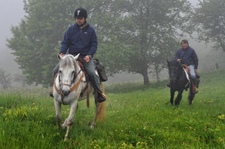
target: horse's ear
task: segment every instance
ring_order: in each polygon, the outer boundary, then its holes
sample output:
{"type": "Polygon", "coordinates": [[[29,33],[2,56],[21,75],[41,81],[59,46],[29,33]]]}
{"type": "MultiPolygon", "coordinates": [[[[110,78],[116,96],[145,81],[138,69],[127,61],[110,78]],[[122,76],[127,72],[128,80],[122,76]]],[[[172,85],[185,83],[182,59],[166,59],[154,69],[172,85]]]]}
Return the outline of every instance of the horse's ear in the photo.
{"type": "Polygon", "coordinates": [[[77,60],[80,54],[80,53],[74,56],[75,61],[76,60],[77,60]]]}
{"type": "Polygon", "coordinates": [[[169,67],[169,63],[170,63],[167,59],[167,63],[169,67]]]}

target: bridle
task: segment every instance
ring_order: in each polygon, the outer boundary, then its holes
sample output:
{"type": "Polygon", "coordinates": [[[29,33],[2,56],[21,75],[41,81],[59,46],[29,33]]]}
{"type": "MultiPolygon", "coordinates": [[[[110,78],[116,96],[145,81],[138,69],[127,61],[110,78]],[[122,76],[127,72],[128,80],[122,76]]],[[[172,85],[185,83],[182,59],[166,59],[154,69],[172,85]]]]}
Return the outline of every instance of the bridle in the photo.
{"type": "Polygon", "coordinates": [[[82,61],[81,61],[78,59],[75,61],[79,63],[78,64],[74,62],[73,65],[75,66],[74,70],[76,67],[80,67],[80,69],[77,74],[74,74],[74,77],[72,81],[71,80],[71,84],[65,83],[60,80],[60,71],[58,71],[58,72],[55,76],[54,80],[54,84],[53,86],[56,91],[61,97],[62,103],[64,104],[63,98],[64,100],[64,95],[61,88],[62,85],[69,86],[70,88],[69,94],[75,90],[77,90],[84,77],[86,78],[86,85],[84,89],[83,89],[81,93],[82,95],[84,91],[87,91],[87,106],[89,109],[89,80],[87,75],[85,74],[87,74],[84,68],[82,61]],[[56,83],[56,79],[58,75],[59,88],[60,87],[59,89],[57,88],[56,83]],[[80,78],[79,79],[78,81],[77,79],[80,73],[82,73],[80,78]],[[79,66],[76,66],[77,65],[79,66]]]}
{"type": "Polygon", "coordinates": [[[170,71],[169,69],[170,73],[170,77],[171,81],[176,81],[178,77],[178,71],[179,71],[178,69],[176,73],[174,72],[176,68],[177,69],[179,68],[175,66],[171,66],[170,71]]]}
{"type": "MultiPolygon", "coordinates": [[[[75,81],[77,77],[82,70],[81,70],[76,74],[74,74],[74,77],[72,82],[70,83],[72,84],[64,83],[60,80],[60,74],[59,77],[59,82],[60,86],[63,85],[71,87],[71,86],[75,81]]],[[[59,75],[59,72],[58,73],[59,75]]]]}
{"type": "MultiPolygon", "coordinates": [[[[84,76],[84,73],[81,69],[76,75],[73,80],[71,84],[64,83],[60,81],[60,77],[59,72],[60,73],[59,71],[56,76],[57,76],[59,75],[58,79],[59,78],[60,89],[58,89],[55,82],[57,81],[54,81],[54,87],[57,92],[57,93],[61,95],[62,102],[63,102],[64,96],[63,91],[62,93],[61,85],[65,85],[70,87],[70,93],[74,91],[75,89],[76,91],[78,87],[82,80],[84,76]],[[72,85],[76,80],[77,76],[82,72],[82,74],[79,80],[72,86],[72,85]]],[[[55,78],[54,80],[56,80],[56,77],[55,78]]]]}

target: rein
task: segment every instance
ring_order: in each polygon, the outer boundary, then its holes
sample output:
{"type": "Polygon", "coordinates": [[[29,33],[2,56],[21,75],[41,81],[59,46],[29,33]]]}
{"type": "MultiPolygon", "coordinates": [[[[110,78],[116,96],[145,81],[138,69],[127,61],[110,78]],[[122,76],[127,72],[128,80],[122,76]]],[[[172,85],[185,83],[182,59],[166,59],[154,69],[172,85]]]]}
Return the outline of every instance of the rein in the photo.
{"type": "MultiPolygon", "coordinates": [[[[74,85],[74,86],[70,88],[70,92],[75,91],[73,90],[77,90],[78,87],[82,80],[84,76],[84,73],[82,73],[82,75],[78,82],[75,84],[74,85]]],[[[62,90],[60,90],[56,87],[56,83],[54,83],[54,87],[57,92],[57,93],[61,95],[62,101],[63,103],[64,96],[62,92],[62,90]]],[[[59,83],[61,84],[59,85],[64,85],[71,86],[72,84],[59,83]]],[[[79,73],[77,75],[81,72],[79,70],[79,73]]],[[[55,78],[56,80],[56,77],[55,78]]]]}
{"type": "Polygon", "coordinates": [[[76,91],[78,87],[84,76],[84,73],[82,73],[82,75],[78,82],[70,89],[70,92],[74,91],[76,88],[76,91]]]}

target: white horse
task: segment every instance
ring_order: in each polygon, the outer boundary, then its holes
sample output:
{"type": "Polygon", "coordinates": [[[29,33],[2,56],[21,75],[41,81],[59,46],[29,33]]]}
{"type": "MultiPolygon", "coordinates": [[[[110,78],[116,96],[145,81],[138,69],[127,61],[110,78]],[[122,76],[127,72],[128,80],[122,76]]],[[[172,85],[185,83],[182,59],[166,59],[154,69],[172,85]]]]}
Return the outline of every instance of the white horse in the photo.
{"type": "MultiPolygon", "coordinates": [[[[83,71],[82,71],[78,61],[77,60],[79,56],[79,55],[74,56],[69,54],[62,57],[61,57],[59,70],[58,73],[55,78],[53,88],[54,103],[56,111],[56,116],[58,123],[59,127],[63,128],[63,129],[67,127],[66,135],[65,136],[65,140],[68,140],[70,131],[75,113],[78,107],[78,100],[81,100],[86,98],[82,95],[87,95],[83,93],[87,88],[87,83],[85,75],[83,71]],[[62,125],[61,122],[61,114],[60,116],[61,108],[61,104],[68,105],[70,105],[70,111],[69,115],[66,119],[62,125]]],[[[98,118],[103,121],[104,117],[105,106],[104,102],[100,103],[98,103],[97,97],[98,93],[95,91],[94,93],[96,109],[95,110],[95,116],[93,121],[90,127],[93,128],[95,127],[97,118],[98,118]]],[[[103,84],[101,81],[101,89],[103,92],[103,84]]]]}

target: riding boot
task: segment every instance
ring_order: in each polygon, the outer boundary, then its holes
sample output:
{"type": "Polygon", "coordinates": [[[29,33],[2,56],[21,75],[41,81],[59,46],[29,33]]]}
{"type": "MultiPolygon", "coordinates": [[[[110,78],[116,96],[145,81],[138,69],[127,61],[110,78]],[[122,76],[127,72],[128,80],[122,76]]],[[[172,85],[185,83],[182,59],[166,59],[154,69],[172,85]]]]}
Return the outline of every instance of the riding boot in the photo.
{"type": "Polygon", "coordinates": [[[97,97],[99,103],[104,102],[106,99],[106,95],[101,91],[99,85],[100,87],[100,83],[96,80],[99,78],[92,78],[90,75],[89,77],[90,81],[92,84],[95,90],[95,92],[96,90],[98,94],[97,97]]]}
{"type": "Polygon", "coordinates": [[[97,95],[98,101],[99,103],[104,102],[106,99],[106,95],[102,92],[98,92],[98,97],[97,95]]]}
{"type": "Polygon", "coordinates": [[[165,85],[170,88],[171,86],[170,82],[169,82],[165,85]]]}
{"type": "Polygon", "coordinates": [[[196,79],[192,79],[193,86],[193,90],[194,94],[198,93],[199,92],[198,89],[198,78],[194,78],[196,79]]]}
{"type": "Polygon", "coordinates": [[[199,88],[200,81],[200,77],[197,73],[196,78],[196,87],[199,88]]]}

